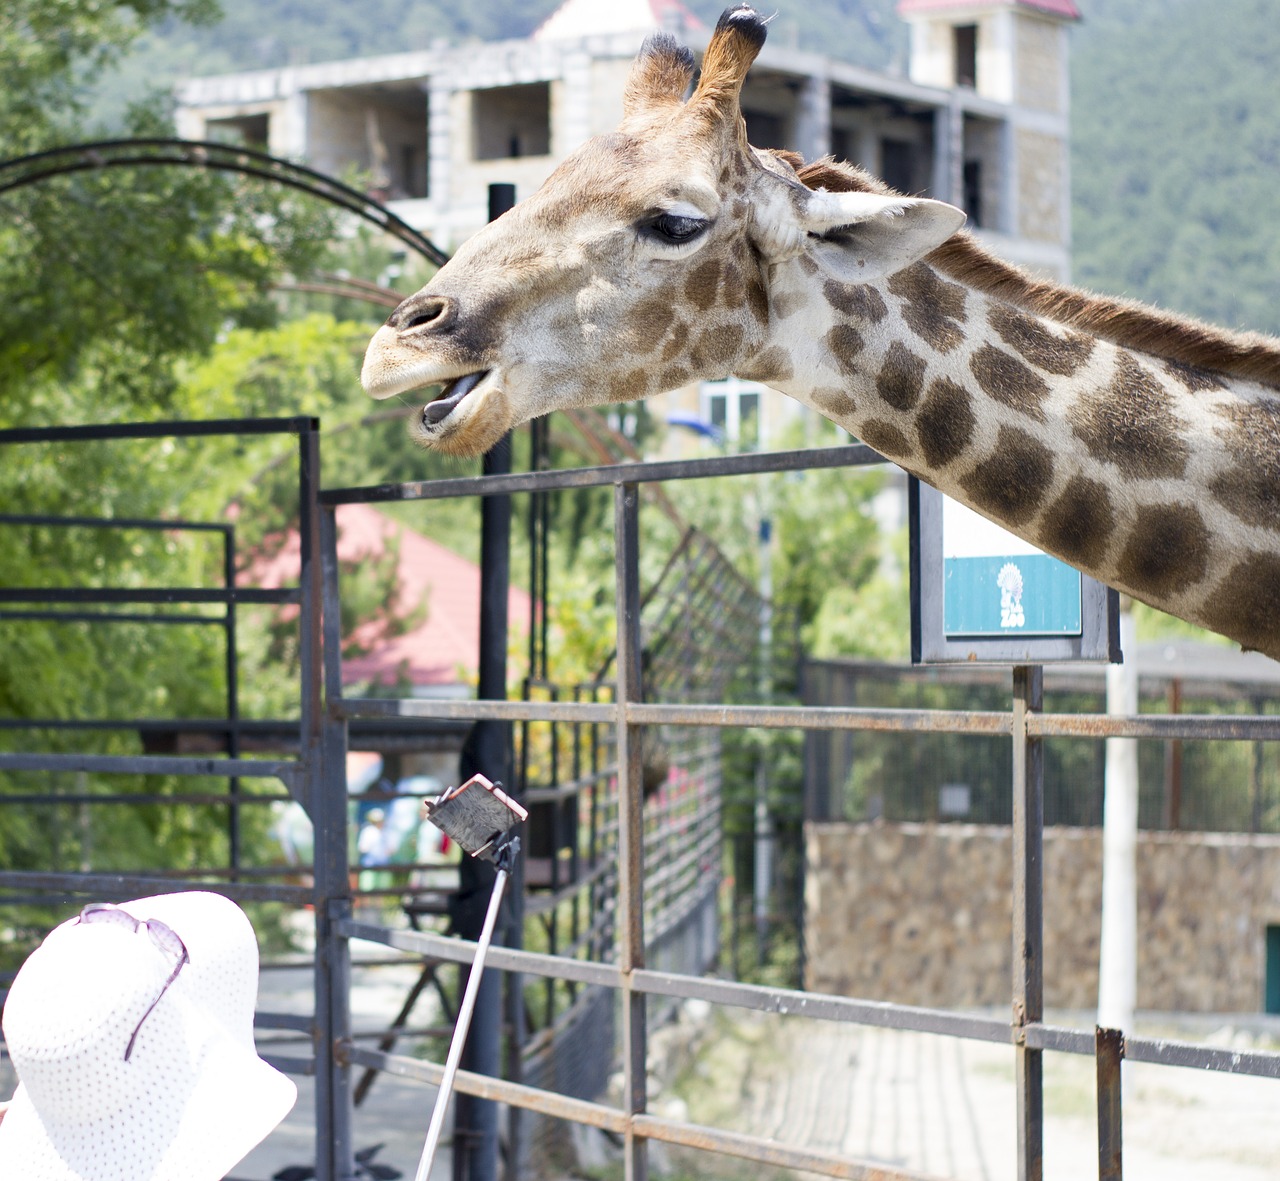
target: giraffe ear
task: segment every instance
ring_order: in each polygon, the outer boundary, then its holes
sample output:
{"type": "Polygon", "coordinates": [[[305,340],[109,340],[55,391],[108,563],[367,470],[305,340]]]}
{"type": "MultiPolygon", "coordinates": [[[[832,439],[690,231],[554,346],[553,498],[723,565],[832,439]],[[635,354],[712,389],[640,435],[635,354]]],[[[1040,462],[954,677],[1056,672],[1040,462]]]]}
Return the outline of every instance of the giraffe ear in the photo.
{"type": "Polygon", "coordinates": [[[831,277],[841,282],[862,283],[874,281],[907,267],[934,250],[959,230],[967,218],[959,208],[933,200],[859,192],[832,193],[819,190],[807,193],[797,218],[802,253],[806,253],[831,277]]]}
{"type": "Polygon", "coordinates": [[[624,117],[628,117],[658,105],[673,105],[682,103],[695,71],[695,61],[690,51],[678,43],[670,33],[657,32],[646,38],[629,75],[623,99],[624,117]]]}

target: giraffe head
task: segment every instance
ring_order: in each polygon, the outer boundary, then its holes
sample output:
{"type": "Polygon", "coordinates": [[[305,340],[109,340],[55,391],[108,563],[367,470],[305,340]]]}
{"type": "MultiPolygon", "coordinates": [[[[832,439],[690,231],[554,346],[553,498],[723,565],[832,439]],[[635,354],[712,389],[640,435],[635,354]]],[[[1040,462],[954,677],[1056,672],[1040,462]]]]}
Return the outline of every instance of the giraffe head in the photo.
{"type": "Polygon", "coordinates": [[[623,121],[614,133],[590,140],[564,161],[536,193],[468,240],[427,286],[403,302],[370,342],[361,377],[367,393],[381,399],[443,382],[441,396],[426,405],[414,432],[423,444],[451,454],[470,455],[486,451],[512,426],[555,409],[633,400],[694,381],[736,374],[768,380],[780,359],[771,337],[775,318],[796,311],[778,306],[780,293],[802,289],[821,273],[842,283],[867,284],[915,262],[955,232],[965,216],[949,205],[877,192],[827,192],[806,188],[783,157],[749,147],[739,105],[741,83],[765,40],[765,21],[745,4],[724,12],[707,47],[697,87],[685,100],[696,69],[692,55],[667,34],[651,35],[639,54],[626,87],[623,121]]]}

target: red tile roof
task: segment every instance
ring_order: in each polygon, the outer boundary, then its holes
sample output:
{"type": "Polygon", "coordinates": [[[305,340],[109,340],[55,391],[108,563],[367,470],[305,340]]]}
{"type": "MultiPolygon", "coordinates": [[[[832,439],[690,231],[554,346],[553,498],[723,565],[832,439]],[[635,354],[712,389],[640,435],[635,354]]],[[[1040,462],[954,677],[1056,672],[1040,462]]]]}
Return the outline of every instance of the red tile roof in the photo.
{"type": "MultiPolygon", "coordinates": [[[[341,505],[336,511],[339,534],[338,551],[340,563],[357,562],[383,555],[391,539],[399,539],[396,613],[407,616],[425,601],[427,619],[409,632],[384,640],[380,622],[360,623],[349,638],[368,649],[367,654],[350,658],[343,662],[343,682],[395,683],[403,673],[414,686],[440,686],[474,681],[478,664],[480,567],[420,533],[402,525],[368,505],[341,505]]],[[[269,587],[297,583],[299,568],[299,541],[295,532],[273,556],[252,561],[243,578],[244,583],[269,587]]],[[[509,621],[513,633],[527,631],[530,603],[528,593],[513,586],[508,591],[509,621]]]]}

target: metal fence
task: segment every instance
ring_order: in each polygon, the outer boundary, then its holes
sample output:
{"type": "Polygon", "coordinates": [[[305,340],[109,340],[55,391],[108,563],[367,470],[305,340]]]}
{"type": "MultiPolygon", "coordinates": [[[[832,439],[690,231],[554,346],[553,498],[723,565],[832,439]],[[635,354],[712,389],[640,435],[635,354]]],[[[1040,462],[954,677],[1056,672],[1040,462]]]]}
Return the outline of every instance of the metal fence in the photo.
{"type": "MultiPolygon", "coordinates": [[[[1272,741],[1280,736],[1280,717],[1186,715],[1125,717],[1044,711],[1042,669],[1015,667],[1008,707],[987,710],[746,705],[647,698],[642,673],[642,602],[639,579],[640,487],[648,482],[884,462],[862,446],[470,478],[319,492],[318,432],[312,420],[294,419],[248,428],[291,431],[299,438],[302,575],[278,600],[299,606],[301,717],[295,733],[300,757],[281,760],[11,753],[0,756],[0,772],[56,771],[278,778],[305,804],[316,828],[312,886],[224,881],[215,887],[239,899],[267,898],[315,908],[314,1017],[259,1016],[260,1025],[303,1029],[313,1038],[314,1056],[278,1063],[316,1076],[316,1171],[319,1181],[353,1181],[353,1073],[366,1067],[436,1084],[443,1074],[440,1064],[364,1045],[351,1036],[349,942],[357,937],[446,963],[470,964],[475,942],[355,920],[349,869],[345,754],[360,724],[481,722],[612,728],[616,755],[616,920],[612,950],[580,938],[559,954],[496,947],[487,959],[492,970],[613,993],[621,1043],[621,1099],[616,1105],[467,1069],[458,1074],[457,1089],[474,1100],[607,1129],[620,1140],[627,1181],[648,1177],[648,1145],[660,1142],[833,1177],[909,1179],[909,1171],[653,1114],[649,1109],[646,1054],[653,1001],[699,999],[715,1005],[973,1039],[1010,1046],[1016,1064],[1018,1177],[1043,1176],[1043,1057],[1046,1052],[1090,1055],[1097,1060],[1099,1176],[1121,1177],[1121,1059],[1280,1078],[1280,1054],[1226,1050],[1050,1025],[1043,1019],[1042,850],[1045,746],[1047,739],[1123,737],[1272,741]],[[976,735],[1002,740],[1010,753],[1013,843],[1013,975],[1008,1019],[770,987],[669,971],[651,959],[653,912],[646,909],[646,876],[656,852],[646,841],[643,732],[648,727],[682,727],[714,735],[727,727],[844,733],[976,735]],[[342,687],[335,509],[347,503],[509,495],[583,486],[612,488],[614,505],[617,647],[612,700],[412,700],[347,698],[342,687]]],[[[180,877],[0,872],[6,898],[84,894],[119,898],[148,890],[208,888],[208,873],[180,877]]],[[[144,429],[176,435],[243,429],[243,424],[158,424],[144,429]]],[[[74,432],[7,432],[0,445],[78,436],[74,432]]],[[[234,587],[187,596],[203,602],[243,602],[250,594],[234,587]]],[[[690,878],[672,872],[672,901],[679,905],[690,878]]],[[[143,601],[176,601],[167,590],[143,601]]]]}
{"type": "MultiPolygon", "coordinates": [[[[457,1086],[475,1096],[610,1130],[622,1140],[625,1178],[638,1181],[648,1175],[647,1145],[655,1141],[722,1153],[769,1165],[846,1178],[909,1178],[909,1172],[754,1136],[655,1116],[648,1111],[646,1064],[649,998],[704,999],[712,1004],[975,1039],[1011,1045],[1016,1063],[1018,1177],[1027,1180],[1043,1176],[1043,1054],[1050,1052],[1091,1055],[1097,1060],[1099,1176],[1109,1180],[1121,1176],[1121,1059],[1280,1078],[1280,1054],[1230,1051],[1051,1025],[1044,1022],[1042,912],[1043,901],[1044,753],[1047,739],[1124,737],[1268,741],[1280,737],[1280,718],[1191,714],[1121,718],[1095,713],[1046,713],[1043,708],[1043,670],[1036,666],[1013,669],[1010,707],[989,710],[741,705],[646,700],[642,675],[641,601],[638,575],[640,488],[646,482],[884,462],[869,447],[852,447],[446,480],[326,492],[320,500],[326,509],[354,502],[507,495],[563,488],[613,487],[616,555],[617,685],[614,702],[405,702],[341,699],[331,672],[328,727],[351,719],[388,714],[612,725],[617,735],[619,793],[618,939],[612,963],[514,950],[494,950],[487,961],[496,969],[614,989],[619,999],[622,1081],[620,1105],[582,1100],[469,1072],[459,1074],[457,1086]],[[743,727],[827,732],[972,735],[1001,739],[1009,748],[1012,785],[1014,956],[1010,1020],[668,973],[648,966],[644,901],[643,728],[664,725],[710,728],[743,727]]],[[[406,950],[468,963],[475,944],[338,920],[337,935],[372,939],[406,950]]],[[[432,1063],[353,1047],[351,1061],[436,1083],[443,1069],[432,1063]]]]}

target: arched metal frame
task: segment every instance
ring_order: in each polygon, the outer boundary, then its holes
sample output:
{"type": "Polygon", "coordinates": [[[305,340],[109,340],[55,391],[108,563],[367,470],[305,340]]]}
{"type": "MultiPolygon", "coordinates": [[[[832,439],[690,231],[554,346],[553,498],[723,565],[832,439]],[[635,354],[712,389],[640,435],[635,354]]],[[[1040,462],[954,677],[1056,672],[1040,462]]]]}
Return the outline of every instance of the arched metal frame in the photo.
{"type": "Polygon", "coordinates": [[[375,225],[439,267],[450,257],[431,241],[374,198],[321,172],[248,148],[208,141],[195,141],[173,138],[135,138],[70,145],[0,162],[0,194],[63,175],[110,168],[163,166],[192,167],[238,174],[284,185],[333,204],[375,225]]]}

